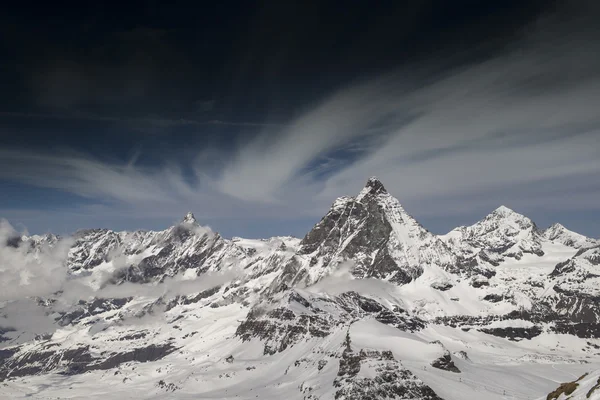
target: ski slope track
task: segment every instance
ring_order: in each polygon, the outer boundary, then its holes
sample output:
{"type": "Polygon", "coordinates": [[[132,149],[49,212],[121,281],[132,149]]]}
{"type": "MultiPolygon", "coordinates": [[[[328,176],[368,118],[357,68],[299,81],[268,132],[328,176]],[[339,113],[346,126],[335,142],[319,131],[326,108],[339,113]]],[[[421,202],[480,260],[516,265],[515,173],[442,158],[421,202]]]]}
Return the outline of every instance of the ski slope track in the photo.
{"type": "MultiPolygon", "coordinates": [[[[371,178],[357,197],[341,197],[304,238],[277,237],[261,240],[238,238],[227,239],[199,224],[190,212],[176,225],[161,231],[116,232],[103,229],[82,230],[69,239],[69,250],[63,262],[66,276],[62,288],[49,296],[0,302],[0,398],[5,399],[312,399],[459,399],[545,399],[561,385],[575,381],[573,393],[558,393],[556,399],[600,399],[600,327],[600,243],[556,224],[543,231],[528,217],[502,206],[472,226],[460,227],[438,237],[413,219],[377,178],[371,178]]],[[[9,245],[43,263],[42,254],[56,248],[67,239],[51,235],[11,237],[9,245]]]]}

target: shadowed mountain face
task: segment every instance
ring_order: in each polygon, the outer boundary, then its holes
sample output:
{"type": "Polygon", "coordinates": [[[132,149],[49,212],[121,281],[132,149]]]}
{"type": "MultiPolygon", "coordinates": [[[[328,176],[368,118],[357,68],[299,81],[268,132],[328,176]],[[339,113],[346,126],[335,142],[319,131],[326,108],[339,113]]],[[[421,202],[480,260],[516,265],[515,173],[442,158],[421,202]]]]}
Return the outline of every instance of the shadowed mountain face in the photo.
{"type": "MultiPolygon", "coordinates": [[[[475,347],[457,349],[458,343],[489,343],[481,346],[511,346],[512,362],[528,364],[528,343],[543,338],[537,356],[556,357],[555,346],[570,346],[572,357],[595,361],[600,355],[595,349],[600,331],[600,255],[593,241],[557,225],[541,232],[532,220],[503,206],[472,226],[458,228],[443,236],[435,236],[410,216],[377,178],[371,178],[357,196],[337,198],[328,212],[303,239],[277,237],[261,240],[227,239],[201,226],[190,212],[178,224],[163,231],[117,232],[95,229],[77,232],[64,262],[68,272],[63,289],[46,298],[36,298],[34,307],[52,328],[34,334],[19,326],[0,326],[0,380],[18,386],[22,379],[50,379],[54,376],[102,377],[125,391],[136,365],[145,371],[144,383],[154,397],[167,390],[226,397],[225,391],[239,386],[242,399],[261,385],[264,394],[312,399],[397,398],[453,398],[438,381],[448,374],[476,374],[475,370],[488,368],[485,363],[474,369],[468,364],[491,356],[475,347]],[[233,387],[224,381],[212,391],[198,388],[191,377],[200,368],[212,384],[220,379],[233,379],[233,387]],[[177,382],[151,377],[176,367],[177,382]],[[299,388],[295,395],[279,391],[282,386],[299,388]],[[286,360],[286,367],[270,369],[286,360]],[[436,372],[421,375],[429,366],[436,372]]],[[[12,248],[36,259],[62,242],[60,237],[49,235],[18,238],[12,248]]],[[[22,303],[15,301],[1,305],[6,316],[22,303]]],[[[499,350],[494,357],[506,356],[499,350]]]]}
{"type": "Polygon", "coordinates": [[[374,177],[369,179],[364,189],[355,197],[346,197],[336,200],[327,215],[302,239],[298,253],[303,260],[309,260],[308,266],[301,262],[302,268],[290,271],[291,285],[299,283],[311,284],[338,267],[340,263],[350,260],[352,264],[352,275],[358,278],[371,278],[382,279],[399,284],[405,284],[420,276],[428,265],[444,269],[454,269],[457,263],[456,257],[440,239],[426,230],[403,209],[397,199],[390,195],[380,181],[374,177]]]}

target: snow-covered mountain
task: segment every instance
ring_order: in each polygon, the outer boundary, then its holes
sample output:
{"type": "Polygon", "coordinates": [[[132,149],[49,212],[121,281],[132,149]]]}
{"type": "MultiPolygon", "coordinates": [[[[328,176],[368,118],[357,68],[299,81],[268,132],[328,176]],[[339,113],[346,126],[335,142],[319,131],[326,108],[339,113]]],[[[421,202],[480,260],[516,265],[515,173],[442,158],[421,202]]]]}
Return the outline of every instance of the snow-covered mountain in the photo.
{"type": "MultiPolygon", "coordinates": [[[[503,206],[472,226],[458,228],[441,237],[431,233],[410,216],[377,178],[371,178],[358,196],[337,198],[328,212],[303,239],[280,237],[261,240],[237,238],[227,239],[199,224],[190,212],[181,222],[163,231],[116,232],[99,228],[77,232],[69,241],[61,289],[49,296],[0,302],[0,398],[171,398],[426,399],[537,398],[553,391],[560,383],[600,368],[600,245],[557,224],[542,232],[530,219],[503,206]]],[[[8,245],[45,263],[44,255],[66,240],[53,235],[11,238],[8,245]]]]}
{"type": "Polygon", "coordinates": [[[543,234],[545,238],[556,243],[560,243],[572,247],[580,249],[581,248],[585,248],[594,247],[600,245],[600,241],[585,236],[569,230],[559,223],[556,223],[544,230],[543,234]]]}
{"type": "Polygon", "coordinates": [[[284,281],[288,286],[311,285],[343,266],[348,267],[352,276],[358,278],[376,278],[402,285],[410,282],[422,275],[425,268],[436,268],[444,270],[455,270],[457,266],[456,256],[439,238],[428,231],[406,212],[397,200],[387,192],[381,182],[375,178],[371,178],[357,197],[343,197],[336,200],[327,214],[305,237],[300,243],[298,252],[285,269],[284,281]]]}
{"type": "Polygon", "coordinates": [[[512,258],[518,260],[522,258],[524,254],[532,254],[543,256],[542,244],[543,234],[530,219],[504,206],[500,206],[482,220],[471,226],[457,228],[441,238],[465,257],[496,266],[508,258],[512,258]]]}

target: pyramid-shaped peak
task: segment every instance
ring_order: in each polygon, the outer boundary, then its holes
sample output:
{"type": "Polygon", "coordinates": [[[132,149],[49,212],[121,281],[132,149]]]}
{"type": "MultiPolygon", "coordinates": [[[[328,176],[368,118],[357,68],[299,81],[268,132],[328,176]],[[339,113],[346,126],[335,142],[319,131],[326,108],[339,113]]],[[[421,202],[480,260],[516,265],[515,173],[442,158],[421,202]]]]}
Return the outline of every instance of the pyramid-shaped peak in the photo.
{"type": "Polygon", "coordinates": [[[373,176],[368,179],[364,189],[368,189],[371,194],[387,193],[386,189],[382,183],[377,177],[373,176]]]}
{"type": "Polygon", "coordinates": [[[515,212],[511,209],[503,205],[494,210],[495,213],[500,214],[514,214],[515,212]]]}
{"type": "Polygon", "coordinates": [[[579,235],[569,230],[559,223],[553,223],[551,226],[544,230],[544,236],[545,236],[549,239],[554,239],[562,235],[567,235],[572,234],[579,235]]]}
{"type": "Polygon", "coordinates": [[[557,242],[570,247],[577,248],[586,248],[598,246],[600,242],[595,239],[586,237],[586,236],[570,230],[559,223],[555,223],[543,231],[543,235],[546,239],[557,242]]]}
{"type": "Polygon", "coordinates": [[[188,212],[184,217],[182,221],[184,223],[197,223],[197,221],[193,213],[192,212],[188,212]]]}
{"type": "Polygon", "coordinates": [[[501,205],[501,206],[494,210],[492,214],[497,215],[504,217],[514,215],[521,215],[519,214],[513,210],[503,205],[501,205]]]}
{"type": "Polygon", "coordinates": [[[530,228],[537,229],[534,222],[530,218],[511,209],[505,206],[500,206],[486,217],[484,220],[480,221],[480,223],[484,223],[488,222],[493,221],[500,224],[504,226],[513,225],[519,227],[519,229],[528,229],[530,228]]]}
{"type": "Polygon", "coordinates": [[[368,195],[375,196],[382,194],[388,194],[385,188],[381,182],[377,177],[373,176],[373,177],[369,178],[365,186],[361,191],[355,199],[359,201],[362,201],[364,197],[368,195]]]}

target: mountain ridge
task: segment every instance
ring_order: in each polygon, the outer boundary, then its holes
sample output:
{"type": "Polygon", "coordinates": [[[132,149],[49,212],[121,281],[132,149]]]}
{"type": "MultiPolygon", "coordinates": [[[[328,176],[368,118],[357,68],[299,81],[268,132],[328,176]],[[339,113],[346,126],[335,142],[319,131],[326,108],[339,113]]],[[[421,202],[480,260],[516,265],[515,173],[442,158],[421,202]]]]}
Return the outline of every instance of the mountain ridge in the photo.
{"type": "MultiPolygon", "coordinates": [[[[479,398],[485,380],[479,371],[489,371],[506,356],[514,363],[545,372],[542,359],[557,363],[600,362],[600,295],[598,283],[598,247],[585,247],[563,238],[580,238],[555,225],[553,230],[541,230],[528,218],[502,205],[472,226],[457,228],[446,235],[434,235],[414,219],[374,176],[356,196],[338,197],[324,217],[301,239],[286,236],[263,239],[225,238],[203,226],[188,212],[178,224],[161,231],[117,232],[99,229],[83,230],[75,234],[65,262],[67,276],[62,290],[34,301],[45,324],[37,332],[0,323],[0,380],[12,388],[32,379],[43,385],[47,377],[63,376],[71,385],[80,385],[69,378],[89,375],[125,391],[130,381],[143,381],[150,398],[159,398],[167,387],[184,397],[204,393],[208,396],[254,398],[249,389],[271,398],[291,397],[306,399],[353,398],[352,393],[390,397],[412,393],[413,398],[479,398]],[[447,374],[458,374],[474,382],[473,397],[458,395],[450,390],[457,381],[447,374]],[[257,363],[267,368],[272,378],[255,381],[257,363]],[[213,390],[194,383],[200,367],[213,390]],[[177,364],[176,382],[158,372],[177,364]],[[283,393],[281,387],[299,387],[299,391],[283,393]],[[147,375],[135,377],[135,367],[145,371],[147,375]],[[276,363],[290,365],[284,372],[276,363]],[[496,346],[505,352],[489,352],[496,346]]],[[[41,260],[59,238],[22,236],[16,248],[41,260]]],[[[0,304],[7,318],[20,312],[29,299],[0,304]]],[[[541,377],[534,377],[540,395],[552,389],[541,377]]]]}

